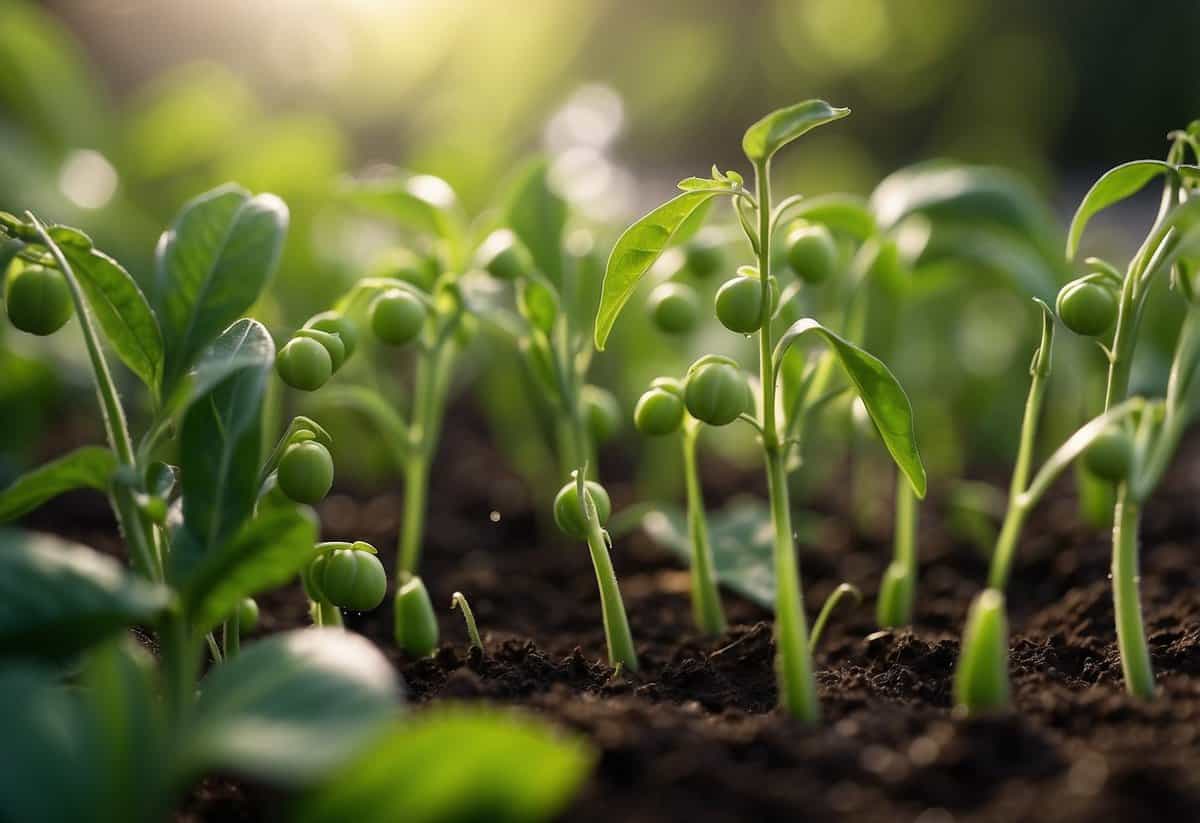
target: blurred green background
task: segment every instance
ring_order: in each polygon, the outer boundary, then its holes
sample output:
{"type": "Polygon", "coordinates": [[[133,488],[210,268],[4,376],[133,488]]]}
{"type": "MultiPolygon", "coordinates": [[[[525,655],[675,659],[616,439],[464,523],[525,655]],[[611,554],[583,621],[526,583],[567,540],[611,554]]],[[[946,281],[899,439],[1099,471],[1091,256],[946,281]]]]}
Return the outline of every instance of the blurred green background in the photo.
{"type": "MultiPolygon", "coordinates": [[[[1076,200],[1101,171],[1124,160],[1163,153],[1166,133],[1200,114],[1193,55],[1200,10],[1196,0],[1061,0],[696,0],[649,3],[624,0],[455,0],[49,0],[0,0],[0,209],[35,212],[85,230],[141,279],[150,271],[156,237],[184,200],[227,179],[280,194],[292,208],[292,228],[273,296],[259,314],[283,329],[321,308],[393,240],[370,223],[348,220],[331,201],[339,177],[385,163],[441,176],[454,186],[470,215],[492,208],[523,157],[546,152],[555,182],[573,206],[577,224],[595,232],[600,259],[623,222],[669,194],[675,180],[717,165],[748,171],[738,149],[743,128],[770,108],[813,96],[855,109],[851,120],[809,136],[779,162],[780,191],[869,193],[882,176],[922,158],[939,157],[1006,167],[1027,179],[1064,227],[1076,200]]],[[[994,460],[1010,453],[1037,319],[1018,288],[989,280],[907,307],[919,319],[937,305],[935,329],[905,348],[904,315],[883,320],[881,347],[909,387],[935,468],[954,473],[972,459],[994,460]],[[947,375],[945,360],[956,361],[959,403],[921,402],[947,375]],[[939,431],[957,426],[969,431],[942,449],[939,431]]],[[[0,473],[27,461],[67,389],[87,384],[56,365],[73,362],[70,341],[32,344],[0,329],[0,408],[8,424],[0,434],[0,473]]],[[[673,358],[685,364],[697,346],[659,347],[657,358],[626,371],[618,353],[597,363],[597,380],[612,385],[630,409],[650,370],[673,358]]],[[[1152,193],[1098,222],[1099,252],[1127,253],[1153,206],[1152,193]]],[[[1073,409],[1088,382],[1077,341],[1064,343],[1069,365],[1063,404],[1073,409]]]]}

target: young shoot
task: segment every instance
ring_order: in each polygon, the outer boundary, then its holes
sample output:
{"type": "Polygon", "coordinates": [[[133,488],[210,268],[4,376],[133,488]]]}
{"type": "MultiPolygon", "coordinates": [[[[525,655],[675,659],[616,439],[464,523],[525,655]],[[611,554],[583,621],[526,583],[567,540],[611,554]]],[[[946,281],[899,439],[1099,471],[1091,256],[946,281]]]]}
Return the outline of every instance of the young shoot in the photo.
{"type": "Polygon", "coordinates": [[[607,491],[597,482],[586,479],[586,467],[573,473],[573,480],[562,487],[554,502],[554,518],[561,531],[568,536],[585,541],[588,545],[600,593],[603,621],[610,665],[634,671],[638,671],[638,662],[624,605],[610,555],[610,537],[603,527],[611,514],[611,502],[607,491]]]}
{"type": "MultiPolygon", "coordinates": [[[[787,210],[800,201],[795,197],[774,203],[771,186],[770,163],[778,150],[814,128],[844,118],[849,112],[815,99],[772,112],[746,130],[742,146],[754,172],[754,191],[747,190],[740,175],[714,169],[711,178],[688,178],[680,183],[682,193],[638,220],[618,239],[608,263],[593,334],[596,348],[602,350],[624,305],[629,301],[645,273],[666,248],[677,231],[704,205],[718,196],[731,199],[757,265],[740,269],[717,303],[718,316],[732,331],[757,337],[759,397],[755,397],[738,363],[709,354],[692,365],[684,382],[683,399],[689,415],[710,426],[723,426],[740,419],[755,428],[763,451],[774,536],[776,665],[781,704],[788,713],[806,723],[817,723],[820,714],[794,540],[787,470],[794,410],[781,410],[778,386],[784,360],[795,342],[815,338],[825,343],[866,406],[888,450],[919,498],[925,494],[926,476],[916,447],[910,404],[897,380],[882,362],[812,318],[799,319],[779,334],[772,321],[780,292],[773,269],[777,229],[787,210]]],[[[804,239],[796,255],[802,270],[812,269],[812,281],[823,279],[826,243],[804,239]]],[[[810,282],[801,277],[799,289],[810,282]]]]}
{"type": "Polygon", "coordinates": [[[478,630],[473,612],[464,594],[456,591],[452,594],[451,605],[451,610],[459,609],[463,616],[469,640],[469,647],[477,649],[482,654],[485,650],[478,630]]]}

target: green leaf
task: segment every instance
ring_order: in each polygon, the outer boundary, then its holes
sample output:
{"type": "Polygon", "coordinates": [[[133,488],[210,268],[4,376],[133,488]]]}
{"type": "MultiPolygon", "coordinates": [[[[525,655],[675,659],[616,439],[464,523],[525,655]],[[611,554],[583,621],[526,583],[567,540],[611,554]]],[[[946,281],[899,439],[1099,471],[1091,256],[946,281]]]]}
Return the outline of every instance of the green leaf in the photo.
{"type": "Polygon", "coordinates": [[[55,237],[81,286],[108,342],[125,365],[147,385],[156,400],[159,396],[164,366],[164,342],[157,320],[140,288],[124,268],[112,258],[94,249],[62,244],[61,240],[55,237]]]}
{"type": "Polygon", "coordinates": [[[594,342],[597,349],[602,350],[620,312],[635,290],[641,278],[668,246],[676,232],[692,213],[717,195],[715,191],[684,192],[661,205],[628,227],[618,239],[609,258],[603,282],[602,293],[595,324],[594,342]]]}
{"type": "Polygon", "coordinates": [[[1005,279],[1020,293],[1050,302],[1055,298],[1063,273],[1057,265],[1060,258],[1047,258],[1031,247],[1025,238],[1009,232],[973,226],[939,226],[932,231],[928,241],[917,262],[917,274],[926,274],[943,265],[961,276],[977,276],[979,269],[985,269],[1005,279]]]}
{"type": "Polygon", "coordinates": [[[485,821],[492,823],[533,823],[554,818],[564,810],[590,772],[595,756],[580,740],[562,735],[541,721],[492,708],[457,707],[440,709],[394,725],[385,737],[329,778],[299,804],[297,820],[301,823],[329,823],[352,820],[362,823],[389,823],[393,821],[485,821]]]}
{"type": "Polygon", "coordinates": [[[564,235],[567,216],[567,203],[551,186],[548,177],[548,163],[544,160],[537,160],[530,164],[520,175],[510,197],[504,221],[528,249],[539,271],[556,285],[562,283],[564,269],[563,256],[564,235]]]}
{"type": "Polygon", "coordinates": [[[284,585],[293,579],[311,559],[318,532],[315,518],[306,508],[285,506],[267,510],[245,524],[234,537],[216,549],[204,554],[187,574],[176,581],[193,626],[203,632],[223,621],[243,598],[284,585]]]}
{"type": "Polygon", "coordinates": [[[1040,244],[1047,244],[1054,225],[1052,215],[1027,184],[1005,170],[988,167],[961,165],[935,161],[917,164],[891,174],[876,187],[870,198],[870,207],[881,229],[891,229],[913,214],[921,214],[936,222],[970,223],[1007,228],[1025,235],[1040,244]]]}
{"type": "Polygon", "coordinates": [[[850,115],[850,109],[833,107],[825,101],[813,99],[773,111],[749,127],[743,137],[742,145],[744,153],[751,162],[757,164],[766,161],[783,146],[814,128],[850,115]]]}
{"type": "Polygon", "coordinates": [[[900,469],[908,479],[918,497],[923,498],[926,491],[926,475],[916,443],[911,405],[907,396],[896,378],[882,361],[831,331],[812,318],[804,318],[795,322],[784,332],[776,346],[773,358],[776,374],[788,348],[803,335],[815,333],[829,345],[861,398],[887,449],[900,469]]]}
{"type": "Polygon", "coordinates": [[[278,783],[297,784],[322,776],[362,749],[399,712],[400,686],[390,662],[367,639],[342,629],[313,628],[278,634],[243,649],[236,657],[214,669],[200,685],[200,694],[179,757],[179,776],[185,780],[208,770],[230,771],[278,783]]]}
{"type": "Polygon", "coordinates": [[[169,811],[169,788],[166,781],[166,765],[169,755],[163,704],[160,699],[154,658],[129,636],[115,639],[89,655],[82,676],[82,688],[78,694],[83,706],[79,736],[84,742],[84,770],[91,778],[96,797],[92,800],[93,819],[150,823],[163,820],[169,811]]]}
{"type": "Polygon", "coordinates": [[[1135,194],[1157,176],[1175,172],[1170,164],[1156,160],[1139,160],[1120,165],[1106,172],[1091,188],[1083,198],[1071,222],[1065,254],[1069,260],[1074,258],[1087,223],[1096,214],[1108,207],[1135,194]]]}
{"type": "Polygon", "coordinates": [[[92,782],[80,733],[79,704],[67,689],[59,684],[52,668],[22,664],[0,666],[0,704],[10,708],[0,712],[0,821],[80,821],[104,819],[102,809],[95,808],[92,782]]]}
{"type": "Polygon", "coordinates": [[[156,257],[154,303],[166,342],[165,387],[169,392],[178,378],[192,366],[197,355],[257,300],[278,262],[288,222],[288,209],[280,199],[268,193],[253,197],[238,186],[228,185],[212,190],[187,204],[160,241],[156,257]]]}
{"type": "Polygon", "coordinates": [[[409,440],[409,433],[407,424],[394,405],[375,389],[365,386],[345,385],[329,386],[320,392],[316,399],[323,407],[347,409],[358,413],[369,419],[384,437],[384,447],[392,454],[399,458],[405,454],[409,440]]]}
{"type": "Polygon", "coordinates": [[[466,226],[458,207],[457,195],[446,181],[431,175],[396,174],[387,177],[362,181],[345,181],[341,188],[342,197],[346,202],[377,215],[394,220],[407,229],[439,238],[446,244],[452,261],[459,264],[465,253],[466,226]]]}
{"type": "Polygon", "coordinates": [[[86,547],[46,535],[0,529],[0,655],[19,655],[61,657],[75,653],[129,626],[150,624],[170,602],[169,589],[131,575],[115,560],[86,547]]]}
{"type": "Polygon", "coordinates": [[[108,489],[112,476],[116,469],[116,459],[110,448],[91,446],[79,449],[29,472],[19,477],[0,493],[0,522],[10,521],[36,508],[56,496],[75,489],[88,488],[104,491],[108,489]]]}
{"type": "MultiPolygon", "coordinates": [[[[257,494],[262,442],[260,421],[264,394],[274,356],[274,343],[264,327],[255,320],[241,319],[228,328],[202,357],[196,372],[224,371],[220,364],[232,361],[240,364],[190,404],[182,419],[180,464],[185,526],[201,548],[209,549],[220,544],[237,532],[252,510],[257,494]]],[[[183,573],[195,560],[188,551],[179,553],[177,573],[183,573]]]]}
{"type": "Polygon", "coordinates": [[[859,240],[864,240],[876,232],[875,217],[869,208],[866,200],[855,195],[832,193],[801,200],[786,210],[790,219],[801,219],[826,226],[832,230],[844,232],[859,240]]]}

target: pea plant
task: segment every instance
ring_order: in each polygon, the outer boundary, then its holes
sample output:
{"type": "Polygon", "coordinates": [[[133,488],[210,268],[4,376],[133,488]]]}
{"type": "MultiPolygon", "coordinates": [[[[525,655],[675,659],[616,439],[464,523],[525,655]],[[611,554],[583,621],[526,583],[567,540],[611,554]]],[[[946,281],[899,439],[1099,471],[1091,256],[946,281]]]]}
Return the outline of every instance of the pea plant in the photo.
{"type": "Polygon", "coordinates": [[[594,330],[594,346],[602,351],[619,315],[642,278],[687,219],[716,196],[730,197],[758,266],[744,268],[724,289],[717,317],[739,333],[758,335],[758,392],[735,360],[706,354],[693,363],[682,382],[682,400],[692,418],[711,426],[724,426],[741,419],[757,431],[764,455],[774,539],[773,548],[776,582],[776,664],[781,704],[792,715],[810,724],[818,721],[820,714],[793,532],[787,465],[795,441],[788,436],[788,427],[795,414],[781,408],[778,385],[786,355],[796,341],[816,337],[827,345],[866,408],[888,450],[919,497],[926,492],[925,472],[916,446],[910,402],[896,379],[881,361],[812,318],[799,318],[777,336],[772,327],[780,289],[772,272],[775,233],[790,210],[801,202],[799,195],[773,202],[770,175],[771,160],[779,149],[816,127],[843,118],[850,112],[814,99],[772,112],[746,130],[742,147],[754,170],[754,192],[747,189],[740,174],[715,170],[710,178],[688,178],[680,184],[682,193],[635,222],[618,240],[608,262],[594,330]]]}
{"type": "Polygon", "coordinates": [[[386,661],[365,642],[341,631],[292,632],[241,648],[241,635],[258,616],[251,596],[290,581],[321,553],[313,513],[288,495],[310,503],[328,490],[328,434],[307,418],[294,419],[271,454],[263,455],[262,410],[274,355],[274,342],[260,322],[238,316],[256,300],[274,270],[285,232],[288,211],[280,199],[227,185],[188,203],[159,243],[152,291],[148,297],[124,269],[75,228],[43,225],[35,216],[0,215],[6,261],[5,310],[14,327],[38,335],[52,334],[77,317],[99,402],[107,445],[84,447],[26,474],[0,493],[0,520],[12,520],[72,488],[93,488],[108,494],[132,568],[81,545],[19,531],[1,532],[0,688],[16,702],[31,698],[73,729],[68,737],[30,717],[24,730],[47,770],[40,783],[19,787],[19,801],[47,814],[15,815],[24,819],[158,819],[171,796],[204,771],[232,769],[285,784],[306,782],[342,761],[396,708],[399,688],[386,661]],[[110,349],[144,385],[149,423],[135,444],[106,349],[110,349]],[[159,665],[117,636],[134,626],[154,632],[159,665]],[[82,656],[83,696],[62,687],[82,656]],[[77,792],[37,792],[50,778],[76,784],[77,792]],[[207,641],[217,667],[202,678],[201,653],[207,641]]]}
{"type": "Polygon", "coordinates": [[[1200,168],[1184,161],[1200,156],[1200,126],[1194,124],[1187,130],[1172,132],[1166,160],[1139,160],[1117,166],[1101,177],[1083,199],[1073,219],[1068,235],[1067,258],[1076,258],[1085,227],[1096,213],[1134,194],[1156,178],[1165,179],[1159,209],[1151,229],[1123,272],[1095,256],[1084,261],[1090,272],[1062,288],[1057,305],[1060,318],[1073,332],[1096,339],[1107,362],[1107,380],[1102,412],[1112,412],[1129,398],[1134,355],[1151,286],[1166,277],[1183,304],[1185,313],[1172,358],[1165,397],[1148,402],[1139,413],[1113,423],[1091,447],[1086,461],[1092,473],[1115,488],[1112,558],[1113,597],[1118,642],[1126,688],[1132,695],[1149,700],[1154,694],[1154,676],[1143,622],[1138,580],[1138,532],[1142,508],[1154,492],[1198,408],[1194,390],[1196,366],[1200,361],[1200,312],[1197,308],[1195,272],[1200,252],[1200,199],[1194,195],[1200,183],[1200,168]]]}

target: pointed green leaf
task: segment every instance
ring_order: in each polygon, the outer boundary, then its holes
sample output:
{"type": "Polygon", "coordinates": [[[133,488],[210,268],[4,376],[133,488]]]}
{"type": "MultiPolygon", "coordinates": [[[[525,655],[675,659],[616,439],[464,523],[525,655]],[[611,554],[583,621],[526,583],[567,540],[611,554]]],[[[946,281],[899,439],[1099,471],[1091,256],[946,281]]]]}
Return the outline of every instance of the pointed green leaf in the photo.
{"type": "Polygon", "coordinates": [[[352,820],[362,823],[390,823],[394,821],[488,821],[492,823],[535,823],[556,818],[565,808],[589,774],[595,756],[582,741],[559,733],[541,721],[498,709],[463,706],[435,711],[394,725],[384,738],[326,780],[300,804],[298,820],[302,823],[329,823],[352,820]]]}
{"type": "Polygon", "coordinates": [[[116,458],[109,448],[92,446],[81,448],[18,477],[12,484],[0,492],[0,522],[10,521],[34,509],[56,496],[75,489],[88,488],[104,491],[108,489],[113,474],[116,469],[116,458]]]}
{"type": "Polygon", "coordinates": [[[1074,258],[1084,231],[1089,220],[1100,211],[1135,194],[1157,176],[1175,172],[1170,164],[1156,160],[1139,160],[1120,165],[1106,172],[1085,195],[1072,220],[1068,235],[1066,255],[1069,260],[1074,258]]]}
{"type": "Polygon", "coordinates": [[[344,182],[341,187],[341,195],[346,202],[377,215],[393,220],[406,229],[437,238],[444,242],[452,265],[458,265],[466,254],[465,237],[467,230],[454,190],[446,181],[431,175],[414,175],[397,173],[390,176],[367,180],[352,180],[344,182]]]}
{"type": "Polygon", "coordinates": [[[524,170],[513,189],[504,220],[529,251],[539,271],[555,284],[561,284],[563,276],[563,246],[567,212],[567,203],[550,185],[548,163],[544,160],[537,160],[524,170]]]}
{"type": "Polygon", "coordinates": [[[268,194],[253,196],[239,187],[226,184],[188,203],[160,240],[157,252],[154,304],[166,343],[165,386],[168,390],[193,364],[196,357],[231,323],[245,312],[258,298],[277,265],[287,227],[288,209],[278,197],[268,194]]]}
{"type": "Polygon", "coordinates": [[[316,520],[306,508],[292,506],[284,506],[263,512],[245,524],[234,537],[216,549],[206,553],[185,577],[176,581],[193,626],[205,632],[224,620],[242,599],[283,585],[294,579],[311,558],[318,534],[316,520]]]}
{"type": "Polygon", "coordinates": [[[850,114],[850,109],[833,107],[823,100],[809,100],[773,111],[749,127],[745,133],[742,143],[744,153],[751,162],[756,164],[766,161],[783,146],[816,127],[843,118],[850,114]]]}
{"type": "Polygon", "coordinates": [[[773,358],[776,374],[783,357],[793,343],[806,334],[815,333],[828,344],[861,398],[887,449],[900,469],[908,479],[917,496],[923,498],[926,491],[926,475],[916,443],[911,405],[907,396],[896,378],[882,361],[831,331],[812,318],[804,318],[795,322],[784,333],[777,344],[773,358]]]}
{"type": "Polygon", "coordinates": [[[86,236],[75,230],[57,226],[52,235],[62,251],[81,286],[109,344],[126,366],[146,384],[156,399],[159,395],[163,369],[164,345],[158,322],[143,292],[124,268],[112,258],[94,249],[86,236]]]}
{"type": "Polygon", "coordinates": [[[186,779],[208,770],[238,773],[283,784],[303,783],[323,775],[358,751],[398,714],[401,689],[391,664],[373,644],[355,633],[333,628],[312,628],[278,634],[245,648],[235,658],[215,668],[200,685],[200,694],[179,757],[179,777],[186,779]]]}
{"type": "Polygon", "coordinates": [[[0,529],[0,655],[68,656],[129,626],[150,624],[169,603],[170,590],[132,575],[116,561],[89,548],[47,535],[0,529]]]}
{"type": "Polygon", "coordinates": [[[602,350],[620,312],[635,290],[642,277],[668,246],[679,228],[693,213],[716,195],[717,191],[697,191],[684,193],[661,205],[628,227],[617,241],[609,258],[603,282],[602,293],[595,323],[594,342],[597,349],[602,350]]]}
{"type": "MultiPolygon", "coordinates": [[[[209,550],[235,535],[252,510],[257,494],[262,442],[260,426],[263,396],[274,359],[274,343],[264,327],[255,320],[241,319],[228,328],[203,355],[196,369],[199,374],[211,369],[222,370],[216,365],[229,360],[244,364],[230,372],[189,405],[182,421],[180,462],[184,523],[198,545],[209,550]]],[[[182,551],[177,559],[179,574],[189,568],[196,558],[182,551]]]]}

